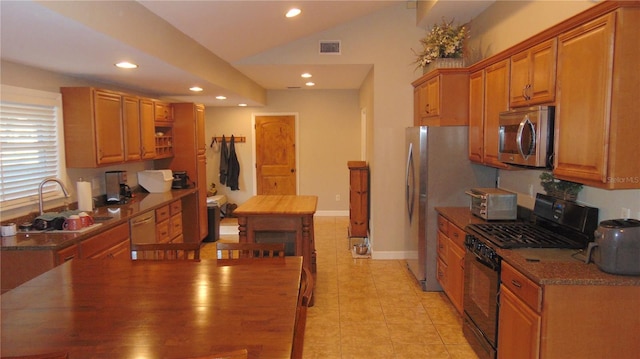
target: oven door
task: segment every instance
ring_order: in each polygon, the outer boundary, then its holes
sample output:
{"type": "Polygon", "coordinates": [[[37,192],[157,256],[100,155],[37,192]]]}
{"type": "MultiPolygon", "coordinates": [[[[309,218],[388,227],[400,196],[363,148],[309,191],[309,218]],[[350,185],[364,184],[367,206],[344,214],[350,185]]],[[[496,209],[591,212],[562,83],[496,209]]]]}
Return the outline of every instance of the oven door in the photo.
{"type": "Polygon", "coordinates": [[[467,250],[465,258],[465,277],[464,298],[465,326],[465,335],[481,358],[495,358],[497,339],[498,307],[499,274],[499,268],[489,263],[484,261],[473,253],[467,250]],[[487,355],[480,355],[481,352],[487,355]]]}

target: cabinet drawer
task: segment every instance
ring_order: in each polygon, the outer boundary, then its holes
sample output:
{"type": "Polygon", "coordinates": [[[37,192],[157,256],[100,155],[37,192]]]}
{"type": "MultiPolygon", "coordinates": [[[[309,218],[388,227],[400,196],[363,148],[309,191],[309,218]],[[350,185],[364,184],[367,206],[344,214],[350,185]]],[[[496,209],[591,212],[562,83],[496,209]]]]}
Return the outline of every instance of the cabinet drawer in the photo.
{"type": "Polygon", "coordinates": [[[444,217],[440,215],[438,215],[437,222],[439,231],[441,231],[444,235],[449,236],[449,221],[444,217]]]}
{"type": "Polygon", "coordinates": [[[82,258],[94,258],[95,255],[117,245],[123,241],[128,241],[129,237],[129,225],[125,223],[113,228],[91,237],[89,239],[85,240],[80,243],[80,250],[82,258]]]}
{"type": "Polygon", "coordinates": [[[182,203],[179,199],[178,201],[175,201],[170,204],[170,215],[173,216],[181,212],[182,210],[182,203]]]}
{"type": "Polygon", "coordinates": [[[179,235],[171,239],[171,243],[184,243],[184,238],[182,234],[179,235]]]}
{"type": "Polygon", "coordinates": [[[541,288],[535,283],[516,270],[506,262],[502,262],[501,280],[503,285],[511,290],[514,294],[531,308],[539,313],[541,309],[541,288]]]}
{"type": "Polygon", "coordinates": [[[170,220],[163,220],[165,221],[158,222],[156,225],[156,241],[159,243],[165,243],[170,241],[171,237],[170,238],[169,224],[170,220]]]}
{"type": "Polygon", "coordinates": [[[79,258],[80,254],[78,245],[73,245],[71,246],[60,250],[56,252],[56,255],[57,265],[63,264],[63,263],[73,259],[75,258],[79,258]]]}
{"type": "Polygon", "coordinates": [[[466,232],[455,225],[454,225],[450,223],[449,226],[449,232],[448,236],[451,241],[452,242],[460,249],[464,251],[465,249],[464,245],[464,241],[466,234],[466,232]]]}
{"type": "Polygon", "coordinates": [[[101,252],[97,253],[90,257],[92,259],[123,259],[127,260],[131,259],[130,250],[130,242],[127,240],[125,240],[120,242],[120,243],[101,252]]]}
{"type": "Polygon", "coordinates": [[[170,217],[170,207],[171,206],[167,205],[160,208],[156,209],[155,213],[156,217],[156,223],[163,222],[161,221],[168,220],[170,217]]]}
{"type": "Polygon", "coordinates": [[[183,224],[182,219],[182,215],[183,214],[179,213],[177,214],[172,216],[169,223],[169,237],[172,238],[182,234],[183,224]]]}
{"type": "Polygon", "coordinates": [[[437,279],[441,286],[446,289],[448,285],[447,280],[447,264],[439,258],[438,257],[437,262],[436,273],[437,279]]]}
{"type": "Polygon", "coordinates": [[[442,232],[438,232],[437,235],[437,249],[438,257],[445,262],[448,255],[448,245],[449,240],[442,232]]]}

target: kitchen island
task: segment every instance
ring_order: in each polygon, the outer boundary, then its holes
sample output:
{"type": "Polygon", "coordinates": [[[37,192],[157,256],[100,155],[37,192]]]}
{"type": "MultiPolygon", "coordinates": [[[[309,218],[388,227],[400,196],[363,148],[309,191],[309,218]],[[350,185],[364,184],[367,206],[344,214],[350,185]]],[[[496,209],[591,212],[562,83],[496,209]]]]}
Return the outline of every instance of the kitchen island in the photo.
{"type": "Polygon", "coordinates": [[[314,235],[313,217],[316,211],[317,203],[317,196],[275,195],[259,195],[253,197],[235,209],[234,214],[238,217],[239,231],[239,239],[240,243],[271,242],[285,242],[285,244],[293,244],[293,253],[287,253],[287,255],[303,256],[304,260],[304,267],[310,270],[312,274],[316,277],[316,255],[314,235]]]}
{"type": "Polygon", "coordinates": [[[1,296],[1,356],[10,356],[59,351],[67,351],[70,358],[182,358],[203,356],[219,352],[247,348],[250,358],[282,359],[291,357],[297,301],[302,267],[301,256],[259,260],[247,265],[219,266],[216,260],[188,261],[128,261],[75,259],[51,270],[1,296]]]}

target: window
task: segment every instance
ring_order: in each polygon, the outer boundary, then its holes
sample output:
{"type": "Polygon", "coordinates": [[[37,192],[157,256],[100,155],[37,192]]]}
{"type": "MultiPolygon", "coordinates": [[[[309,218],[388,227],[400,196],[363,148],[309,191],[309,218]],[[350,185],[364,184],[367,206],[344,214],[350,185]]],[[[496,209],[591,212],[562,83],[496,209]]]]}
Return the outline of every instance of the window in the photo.
{"type": "MultiPolygon", "coordinates": [[[[63,178],[65,174],[63,144],[61,130],[61,94],[46,92],[3,85],[0,100],[0,203],[3,210],[32,204],[37,198],[39,183],[47,177],[63,178]]],[[[57,185],[45,186],[43,196],[47,199],[62,197],[62,192],[57,185]]]]}

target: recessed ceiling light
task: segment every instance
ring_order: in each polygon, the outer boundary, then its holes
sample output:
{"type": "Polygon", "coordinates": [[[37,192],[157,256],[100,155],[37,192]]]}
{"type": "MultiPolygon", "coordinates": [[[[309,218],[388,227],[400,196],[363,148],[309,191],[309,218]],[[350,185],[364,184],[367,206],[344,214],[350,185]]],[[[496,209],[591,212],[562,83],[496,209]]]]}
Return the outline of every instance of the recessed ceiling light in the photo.
{"type": "Polygon", "coordinates": [[[190,91],[196,92],[200,92],[203,91],[203,88],[196,86],[194,86],[190,88],[190,91]]]}
{"type": "Polygon", "coordinates": [[[292,8],[287,12],[285,16],[288,18],[291,18],[297,16],[301,13],[301,10],[297,8],[292,8]]]}
{"type": "Polygon", "coordinates": [[[216,96],[216,99],[221,100],[225,100],[226,98],[226,96],[218,95],[220,96],[216,96]]]}
{"type": "Polygon", "coordinates": [[[308,82],[304,84],[307,86],[315,86],[315,83],[313,82],[308,82]]]}
{"type": "Polygon", "coordinates": [[[130,69],[137,68],[138,66],[138,65],[128,62],[124,61],[126,62],[120,62],[115,64],[116,67],[121,68],[130,69]]]}
{"type": "Polygon", "coordinates": [[[237,105],[240,107],[245,107],[248,105],[244,103],[241,103],[237,105]]]}
{"type": "Polygon", "coordinates": [[[303,78],[310,78],[313,76],[309,73],[304,73],[300,76],[303,78]]]}

